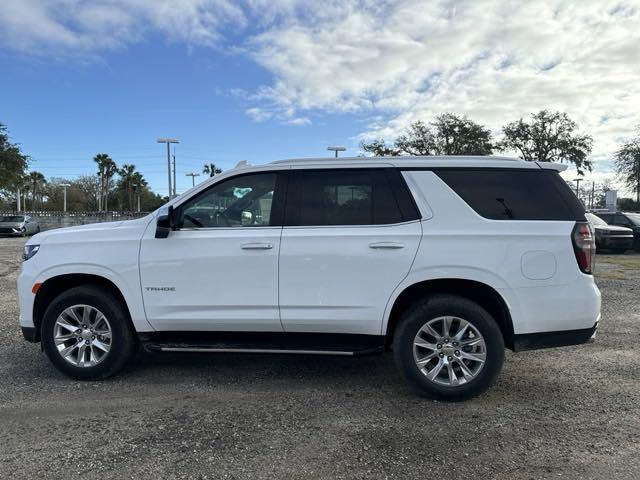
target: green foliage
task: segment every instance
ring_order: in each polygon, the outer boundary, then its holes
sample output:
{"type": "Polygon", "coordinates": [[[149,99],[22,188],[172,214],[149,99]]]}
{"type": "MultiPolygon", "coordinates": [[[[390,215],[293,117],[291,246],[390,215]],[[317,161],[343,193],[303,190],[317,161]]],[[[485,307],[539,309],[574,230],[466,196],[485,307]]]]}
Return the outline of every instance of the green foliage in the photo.
{"type": "Polygon", "coordinates": [[[420,121],[412,123],[406,131],[398,137],[392,145],[381,139],[376,139],[369,143],[362,143],[361,147],[365,152],[380,156],[421,155],[491,155],[493,148],[491,133],[488,128],[474,122],[468,118],[450,113],[446,113],[436,117],[436,119],[428,125],[420,121]]]}
{"type": "Polygon", "coordinates": [[[218,174],[222,173],[222,169],[218,168],[217,167],[214,163],[208,163],[210,164],[205,164],[203,167],[203,174],[206,174],[210,176],[208,177],[213,177],[218,174]]]}
{"type": "Polygon", "coordinates": [[[640,204],[640,126],[638,126],[636,136],[621,146],[621,147],[616,153],[614,158],[616,171],[621,181],[628,187],[635,191],[636,195],[636,203],[640,204]]]}
{"type": "Polygon", "coordinates": [[[640,201],[635,200],[631,198],[618,198],[618,209],[621,211],[636,211],[634,212],[640,211],[640,201]]]}
{"type": "Polygon", "coordinates": [[[28,157],[22,153],[20,146],[11,142],[8,134],[7,127],[0,123],[0,192],[5,191],[10,195],[13,195],[16,189],[24,183],[24,177],[28,164],[28,157]]]}
{"type": "Polygon", "coordinates": [[[504,138],[496,147],[501,150],[514,150],[518,152],[521,158],[527,161],[556,162],[568,162],[574,164],[579,175],[583,175],[585,170],[592,171],[592,162],[587,158],[592,149],[593,140],[591,136],[577,134],[577,124],[569,118],[566,113],[543,110],[535,114],[532,114],[529,122],[522,119],[508,124],[503,127],[504,138]]]}

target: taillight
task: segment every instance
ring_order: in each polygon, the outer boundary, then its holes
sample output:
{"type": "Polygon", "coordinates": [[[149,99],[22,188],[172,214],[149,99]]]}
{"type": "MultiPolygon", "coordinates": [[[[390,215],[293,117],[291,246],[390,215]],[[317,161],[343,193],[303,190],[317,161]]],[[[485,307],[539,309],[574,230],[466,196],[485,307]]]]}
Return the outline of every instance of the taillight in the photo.
{"type": "Polygon", "coordinates": [[[577,262],[580,269],[583,273],[592,274],[593,270],[595,253],[595,240],[592,228],[588,222],[577,222],[572,233],[572,240],[577,262]]]}

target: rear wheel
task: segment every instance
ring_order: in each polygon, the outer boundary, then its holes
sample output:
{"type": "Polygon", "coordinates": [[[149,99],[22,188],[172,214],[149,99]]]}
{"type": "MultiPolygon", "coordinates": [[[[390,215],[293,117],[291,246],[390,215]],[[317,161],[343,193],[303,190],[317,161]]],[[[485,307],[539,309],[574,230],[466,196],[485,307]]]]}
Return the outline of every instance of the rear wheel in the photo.
{"type": "Polygon", "coordinates": [[[47,309],[43,319],[41,336],[44,351],[55,366],[65,374],[74,378],[86,380],[106,378],[118,372],[126,363],[134,351],[136,342],[134,333],[122,304],[111,294],[92,286],[73,288],[57,296],[47,309]]]}
{"type": "Polygon", "coordinates": [[[451,295],[437,295],[417,302],[404,312],[395,333],[393,346],[396,363],[410,385],[420,393],[439,400],[456,401],[468,399],[482,393],[494,382],[502,367],[504,359],[504,343],[499,327],[491,316],[479,305],[465,298],[451,295]]]}

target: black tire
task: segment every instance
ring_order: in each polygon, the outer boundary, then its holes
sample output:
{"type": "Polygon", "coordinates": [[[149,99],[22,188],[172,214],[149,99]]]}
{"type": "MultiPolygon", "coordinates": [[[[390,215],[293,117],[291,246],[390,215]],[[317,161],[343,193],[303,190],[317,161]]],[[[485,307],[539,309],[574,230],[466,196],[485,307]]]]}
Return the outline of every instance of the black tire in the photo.
{"type": "Polygon", "coordinates": [[[422,395],[439,400],[450,401],[462,401],[479,395],[491,386],[501,370],[504,360],[504,341],[498,325],[488,312],[477,304],[463,297],[452,295],[436,295],[417,301],[402,314],[394,335],[393,348],[396,364],[411,387],[422,395]],[[422,327],[429,321],[444,316],[460,317],[470,323],[477,329],[484,339],[486,347],[486,359],[476,377],[462,384],[453,386],[439,384],[429,379],[419,368],[414,357],[414,339],[422,327]]]}
{"type": "Polygon", "coordinates": [[[137,344],[137,338],[125,310],[125,306],[113,294],[95,286],[83,286],[70,289],[62,293],[53,300],[45,312],[41,328],[41,338],[43,350],[57,369],[70,377],[81,380],[95,380],[104,379],[115,374],[123,368],[134,352],[137,344]],[[97,309],[107,318],[111,327],[111,346],[104,359],[96,365],[89,367],[81,367],[73,365],[62,357],[55,346],[54,337],[54,329],[57,318],[65,309],[75,305],[88,305],[97,309]]]}

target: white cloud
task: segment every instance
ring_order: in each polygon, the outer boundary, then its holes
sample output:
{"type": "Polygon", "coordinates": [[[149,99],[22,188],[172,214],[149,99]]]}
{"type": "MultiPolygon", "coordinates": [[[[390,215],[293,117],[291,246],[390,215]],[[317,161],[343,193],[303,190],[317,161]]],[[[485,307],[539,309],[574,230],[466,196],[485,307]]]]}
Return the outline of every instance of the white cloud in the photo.
{"type": "Polygon", "coordinates": [[[632,134],[633,127],[640,122],[640,0],[523,1],[483,0],[326,0],[318,3],[299,0],[118,0],[4,0],[0,20],[0,40],[5,47],[22,52],[64,55],[92,55],[139,41],[151,32],[159,32],[171,40],[191,45],[219,46],[230,30],[245,36],[233,50],[250,56],[272,74],[273,81],[252,92],[235,91],[238,101],[247,103],[246,114],[255,121],[275,121],[302,125],[310,123],[309,117],[328,112],[350,112],[369,120],[358,139],[376,136],[391,138],[416,119],[428,120],[445,111],[462,113],[498,132],[503,124],[544,108],[565,111],[595,138],[594,155],[604,175],[611,171],[610,157],[620,140],[632,134]]]}

